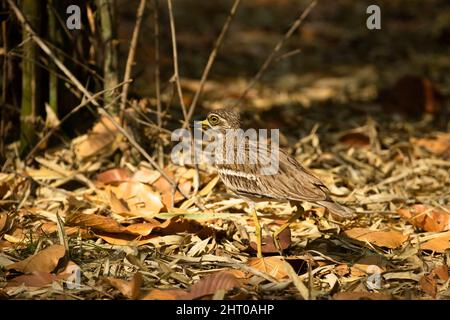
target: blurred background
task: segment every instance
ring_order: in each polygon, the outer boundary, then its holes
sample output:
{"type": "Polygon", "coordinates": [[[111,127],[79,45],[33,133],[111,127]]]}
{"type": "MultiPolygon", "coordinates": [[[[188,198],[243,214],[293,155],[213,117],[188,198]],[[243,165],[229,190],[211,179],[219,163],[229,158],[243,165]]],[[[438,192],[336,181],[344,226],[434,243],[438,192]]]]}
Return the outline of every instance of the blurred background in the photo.
{"type": "MultiPolygon", "coordinates": [[[[363,1],[340,0],[336,1],[319,1],[302,24],[284,44],[262,76],[239,103],[248,125],[285,128],[296,137],[307,134],[318,119],[325,124],[342,120],[351,127],[349,116],[370,113],[377,117],[387,115],[389,120],[426,118],[434,124],[427,129],[448,130],[448,98],[450,94],[450,23],[450,3],[444,0],[414,1],[363,1]],[[381,30],[370,30],[366,27],[367,7],[375,3],[381,7],[381,30]]],[[[41,38],[46,41],[65,65],[90,92],[97,92],[123,80],[139,0],[83,1],[23,0],[15,2],[41,38]],[[69,16],[65,9],[74,3],[81,9],[82,30],[69,30],[64,23],[69,16]]],[[[82,95],[47,55],[33,43],[7,2],[2,1],[2,26],[2,87],[1,153],[4,160],[6,145],[21,139],[21,154],[25,153],[38,140],[47,116],[46,103],[58,118],[64,117],[83,99],[82,95]],[[29,119],[32,129],[26,129],[24,118],[29,119]]],[[[211,70],[193,117],[198,118],[211,109],[235,105],[247,86],[289,28],[311,2],[301,0],[247,0],[240,3],[211,70]]],[[[170,129],[178,127],[183,116],[175,87],[171,32],[167,1],[150,1],[146,1],[131,74],[132,82],[127,98],[128,106],[135,104],[156,124],[155,70],[159,67],[161,97],[164,126],[170,129]],[[159,63],[155,57],[155,24],[159,29],[159,63]]],[[[177,0],[173,4],[180,80],[184,103],[189,106],[200,85],[200,78],[209,55],[234,2],[177,0]]],[[[73,137],[86,132],[96,120],[96,110],[84,108],[61,124],[60,136],[73,137]]]]}

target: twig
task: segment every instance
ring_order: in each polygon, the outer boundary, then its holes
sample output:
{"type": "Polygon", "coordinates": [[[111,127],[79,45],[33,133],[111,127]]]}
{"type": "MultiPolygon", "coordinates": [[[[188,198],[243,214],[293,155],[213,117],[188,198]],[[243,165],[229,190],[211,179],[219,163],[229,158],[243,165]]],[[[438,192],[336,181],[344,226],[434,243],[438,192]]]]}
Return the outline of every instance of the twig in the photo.
{"type": "Polygon", "coordinates": [[[142,21],[143,14],[145,9],[146,0],[141,0],[138,7],[136,15],[136,23],[133,32],[126,64],[124,76],[124,82],[126,82],[122,88],[120,108],[120,120],[123,125],[123,120],[125,107],[127,99],[129,86],[128,80],[130,80],[131,71],[135,56],[138,39],[142,21]]]}
{"type": "Polygon", "coordinates": [[[209,73],[217,55],[217,53],[220,48],[222,44],[226,34],[229,28],[230,24],[234,17],[241,0],[235,0],[235,1],[226,20],[211,52],[201,78],[199,87],[196,91],[188,112],[187,119],[183,127],[187,126],[193,114],[198,101],[203,91],[204,86],[209,73]]]}
{"type": "Polygon", "coordinates": [[[180,80],[178,66],[177,50],[176,37],[176,33],[174,20],[173,13],[172,0],[167,0],[170,22],[171,33],[172,47],[173,56],[174,74],[173,76],[175,80],[178,95],[184,118],[185,124],[188,123],[187,118],[187,113],[185,104],[183,99],[183,95],[180,80]]]}
{"type": "Polygon", "coordinates": [[[285,43],[299,27],[307,16],[309,15],[310,11],[314,8],[317,3],[317,0],[313,0],[308,6],[302,14],[297,18],[293,24],[284,36],[276,45],[259,70],[256,75],[255,75],[239,98],[234,107],[238,107],[248,92],[262,76],[273,60],[276,56],[279,51],[285,43]]]}
{"type": "MultiPolygon", "coordinates": [[[[161,99],[160,76],[160,66],[159,31],[159,7],[158,0],[154,0],[154,28],[155,36],[154,34],[155,44],[155,86],[157,105],[157,124],[160,129],[162,128],[162,113],[161,99]]],[[[164,167],[164,161],[163,146],[160,140],[157,147],[158,157],[158,163],[160,167],[164,167]]]]}
{"type": "MultiPolygon", "coordinates": [[[[8,74],[8,50],[7,27],[7,21],[2,21],[2,28],[3,48],[4,52],[3,63],[3,70],[2,93],[2,105],[5,105],[6,101],[7,82],[8,74]]],[[[4,156],[4,144],[5,138],[4,140],[5,130],[5,108],[2,108],[1,114],[0,127],[0,157],[4,156]]]]}
{"type": "Polygon", "coordinates": [[[31,158],[34,154],[45,141],[47,141],[52,134],[71,116],[77,112],[84,107],[88,105],[95,99],[99,97],[105,93],[116,89],[120,87],[126,83],[122,82],[115,87],[103,90],[98,92],[89,98],[88,98],[74,108],[60,120],[60,122],[51,129],[33,148],[28,154],[25,159],[25,161],[26,161],[31,158]]]}
{"type": "MultiPolygon", "coordinates": [[[[159,171],[164,178],[170,183],[172,187],[176,186],[177,190],[187,199],[189,199],[189,195],[184,192],[177,183],[170,178],[158,165],[150,156],[135,140],[104,108],[100,107],[98,109],[99,113],[109,119],[114,126],[124,135],[135,149],[139,151],[144,158],[158,171],[159,171]]],[[[201,210],[205,210],[204,206],[196,200],[195,203],[201,210]]]]}

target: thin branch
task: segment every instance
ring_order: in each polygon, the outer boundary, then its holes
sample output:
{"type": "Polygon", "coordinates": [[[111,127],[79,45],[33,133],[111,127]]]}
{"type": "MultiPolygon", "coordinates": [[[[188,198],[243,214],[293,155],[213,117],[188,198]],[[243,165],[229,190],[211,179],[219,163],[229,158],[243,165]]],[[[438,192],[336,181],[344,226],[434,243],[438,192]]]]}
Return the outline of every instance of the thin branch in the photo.
{"type": "Polygon", "coordinates": [[[235,0],[235,1],[226,20],[211,52],[204,70],[201,78],[199,87],[196,92],[193,99],[188,112],[187,119],[183,127],[187,126],[193,114],[198,101],[203,91],[204,86],[210,71],[214,63],[217,53],[220,48],[222,44],[226,34],[229,28],[230,24],[234,17],[241,0],[235,0]]]}
{"type": "Polygon", "coordinates": [[[61,119],[59,123],[50,130],[33,148],[28,154],[25,159],[25,161],[26,161],[31,158],[41,145],[47,141],[50,137],[68,118],[77,112],[84,107],[88,105],[95,99],[101,96],[105,93],[111,91],[112,91],[124,85],[125,83],[126,82],[122,82],[115,87],[113,88],[109,88],[98,92],[89,98],[85,100],[73,109],[61,119]]]}
{"type": "Polygon", "coordinates": [[[235,108],[240,105],[240,104],[247,94],[250,89],[258,82],[266,70],[272,62],[278,53],[285,43],[300,26],[304,20],[309,14],[312,9],[314,8],[317,3],[317,0],[313,0],[308,6],[302,14],[297,18],[293,24],[284,36],[276,45],[261,67],[257,73],[249,83],[244,91],[238,99],[238,100],[234,106],[235,108]]]}
{"type": "Polygon", "coordinates": [[[121,95],[120,111],[120,115],[121,123],[123,123],[124,112],[128,94],[129,84],[128,80],[130,79],[132,67],[134,61],[139,34],[146,3],[146,0],[141,0],[138,7],[136,15],[136,23],[133,32],[126,64],[124,76],[124,82],[126,82],[123,87],[121,95]]]}
{"type": "Polygon", "coordinates": [[[173,13],[172,0],[167,0],[170,21],[171,35],[172,45],[173,57],[174,73],[174,77],[176,85],[178,95],[182,109],[183,115],[185,120],[185,124],[188,123],[187,118],[187,113],[185,104],[183,99],[183,95],[181,86],[179,73],[178,66],[177,48],[176,39],[176,34],[174,18],[173,13]]]}
{"type": "MultiPolygon", "coordinates": [[[[154,0],[154,29],[155,35],[154,33],[155,57],[155,86],[157,105],[157,124],[159,129],[162,130],[162,110],[161,99],[160,76],[160,59],[159,36],[159,5],[158,0],[154,0]]],[[[160,140],[157,147],[158,157],[158,162],[159,166],[164,167],[164,161],[163,146],[160,140]]]]}

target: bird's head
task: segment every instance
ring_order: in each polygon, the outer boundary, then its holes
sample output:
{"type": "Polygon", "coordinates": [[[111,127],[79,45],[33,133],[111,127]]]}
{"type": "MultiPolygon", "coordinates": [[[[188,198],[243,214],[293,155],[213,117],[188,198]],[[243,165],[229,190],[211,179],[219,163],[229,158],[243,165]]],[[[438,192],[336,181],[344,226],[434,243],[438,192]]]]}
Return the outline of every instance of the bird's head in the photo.
{"type": "Polygon", "coordinates": [[[200,122],[203,126],[208,126],[214,130],[240,129],[240,117],[238,112],[231,109],[220,109],[209,112],[206,119],[200,122]]]}

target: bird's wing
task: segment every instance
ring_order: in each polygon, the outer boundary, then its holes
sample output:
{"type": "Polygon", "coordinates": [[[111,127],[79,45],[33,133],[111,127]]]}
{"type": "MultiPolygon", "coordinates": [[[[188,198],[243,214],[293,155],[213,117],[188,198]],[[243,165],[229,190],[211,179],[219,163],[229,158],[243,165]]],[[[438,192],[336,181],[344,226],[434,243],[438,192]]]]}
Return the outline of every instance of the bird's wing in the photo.
{"type": "Polygon", "coordinates": [[[290,200],[303,201],[312,201],[312,202],[329,199],[328,195],[329,191],[327,187],[313,174],[305,168],[294,158],[289,155],[283,150],[279,148],[279,159],[278,170],[275,174],[262,176],[259,177],[263,186],[268,190],[272,190],[278,197],[290,200]]]}
{"type": "Polygon", "coordinates": [[[277,154],[270,150],[268,145],[258,145],[258,151],[250,150],[252,143],[248,143],[243,150],[234,150],[238,161],[231,163],[218,164],[217,167],[222,180],[227,187],[238,194],[264,198],[272,198],[280,200],[308,201],[315,202],[329,199],[327,187],[315,176],[281,148],[277,148],[278,152],[277,154]],[[270,169],[265,171],[262,168],[270,169]]]}

